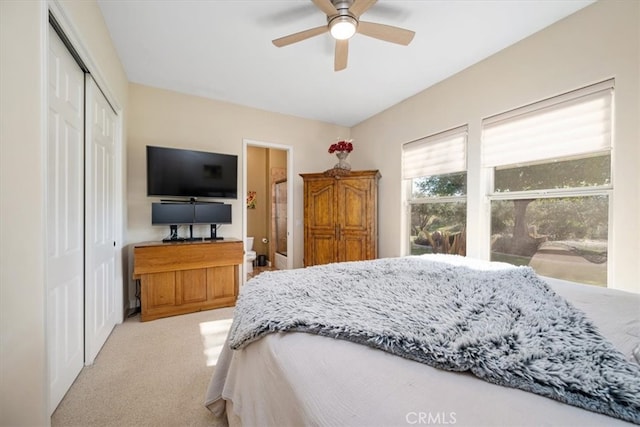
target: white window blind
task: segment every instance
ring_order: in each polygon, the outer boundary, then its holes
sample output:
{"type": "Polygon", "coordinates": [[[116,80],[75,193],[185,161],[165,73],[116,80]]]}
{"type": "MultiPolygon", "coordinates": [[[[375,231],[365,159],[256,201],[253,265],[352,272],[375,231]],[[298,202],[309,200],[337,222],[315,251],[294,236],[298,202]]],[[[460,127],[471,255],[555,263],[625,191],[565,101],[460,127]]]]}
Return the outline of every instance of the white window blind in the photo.
{"type": "Polygon", "coordinates": [[[402,165],[403,179],[410,179],[422,177],[466,171],[466,159],[467,127],[464,126],[444,132],[408,143],[403,145],[402,165]]]}
{"type": "Polygon", "coordinates": [[[604,82],[489,118],[483,121],[482,146],[482,163],[484,167],[491,167],[531,162],[610,150],[612,145],[612,110],[613,80],[604,82]]]}

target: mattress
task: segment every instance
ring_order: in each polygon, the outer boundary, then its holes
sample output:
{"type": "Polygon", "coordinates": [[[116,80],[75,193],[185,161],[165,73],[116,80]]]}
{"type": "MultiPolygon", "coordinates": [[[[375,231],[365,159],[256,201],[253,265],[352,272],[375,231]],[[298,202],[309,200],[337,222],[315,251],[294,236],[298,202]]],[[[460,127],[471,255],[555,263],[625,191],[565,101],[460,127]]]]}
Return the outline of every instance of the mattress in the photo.
{"type": "MultiPolygon", "coordinates": [[[[632,424],[520,390],[491,384],[468,373],[457,373],[438,369],[359,344],[305,333],[272,333],[235,352],[226,345],[219,359],[206,395],[205,405],[218,417],[248,426],[323,425],[362,426],[442,425],[453,424],[463,426],[620,426],[632,424]]],[[[631,360],[634,348],[640,343],[640,295],[545,278],[554,290],[588,315],[606,339],[631,360]]]]}

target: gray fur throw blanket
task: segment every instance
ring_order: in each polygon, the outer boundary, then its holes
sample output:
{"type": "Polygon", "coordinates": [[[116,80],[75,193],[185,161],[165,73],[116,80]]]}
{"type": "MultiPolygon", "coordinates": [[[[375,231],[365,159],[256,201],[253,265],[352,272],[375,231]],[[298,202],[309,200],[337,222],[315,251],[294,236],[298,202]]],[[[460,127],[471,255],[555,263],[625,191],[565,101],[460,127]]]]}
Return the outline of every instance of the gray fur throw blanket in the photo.
{"type": "Polygon", "coordinates": [[[558,295],[528,267],[496,267],[499,263],[476,262],[470,268],[463,257],[441,255],[428,257],[415,256],[331,264],[294,270],[266,272],[251,280],[241,289],[229,338],[231,349],[239,349],[269,333],[294,331],[311,333],[366,345],[438,368],[454,371],[468,371],[489,382],[532,392],[575,406],[640,424],[640,366],[631,362],[600,334],[584,314],[558,295]]]}

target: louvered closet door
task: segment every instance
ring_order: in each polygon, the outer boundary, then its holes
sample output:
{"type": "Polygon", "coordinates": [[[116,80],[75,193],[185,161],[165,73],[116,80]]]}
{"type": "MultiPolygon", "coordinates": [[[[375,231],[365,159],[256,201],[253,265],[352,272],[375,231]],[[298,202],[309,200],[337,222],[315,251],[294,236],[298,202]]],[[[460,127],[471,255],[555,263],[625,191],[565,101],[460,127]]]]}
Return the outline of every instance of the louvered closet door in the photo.
{"type": "Polygon", "coordinates": [[[48,103],[49,107],[48,124],[45,205],[47,253],[46,258],[46,275],[47,347],[50,393],[50,413],[53,412],[83,367],[84,355],[83,321],[84,311],[83,289],[84,277],[83,265],[84,259],[83,185],[84,103],[84,74],[54,30],[50,27],[48,60],[49,72],[48,103]]]}

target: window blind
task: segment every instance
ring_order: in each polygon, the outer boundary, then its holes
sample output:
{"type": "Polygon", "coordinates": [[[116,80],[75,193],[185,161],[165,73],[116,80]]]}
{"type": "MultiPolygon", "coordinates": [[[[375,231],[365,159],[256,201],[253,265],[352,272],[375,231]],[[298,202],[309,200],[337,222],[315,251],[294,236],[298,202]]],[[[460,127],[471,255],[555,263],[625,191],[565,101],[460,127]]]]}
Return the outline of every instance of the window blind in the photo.
{"type": "Polygon", "coordinates": [[[465,171],[466,165],[467,125],[414,141],[403,145],[402,164],[403,179],[411,179],[420,177],[437,175],[465,171]]]}
{"type": "Polygon", "coordinates": [[[483,120],[482,141],[482,163],[484,167],[518,164],[610,150],[612,145],[612,112],[613,80],[603,82],[483,120]]]}

